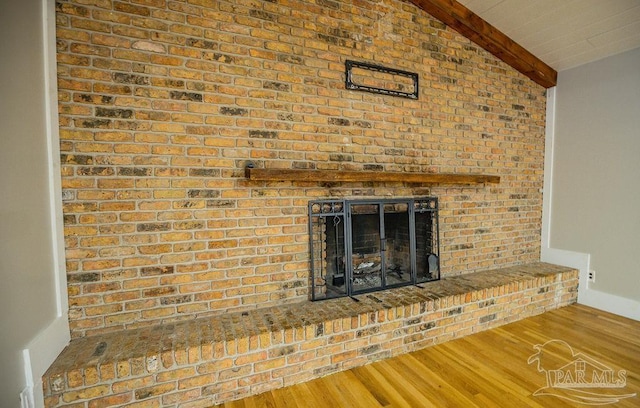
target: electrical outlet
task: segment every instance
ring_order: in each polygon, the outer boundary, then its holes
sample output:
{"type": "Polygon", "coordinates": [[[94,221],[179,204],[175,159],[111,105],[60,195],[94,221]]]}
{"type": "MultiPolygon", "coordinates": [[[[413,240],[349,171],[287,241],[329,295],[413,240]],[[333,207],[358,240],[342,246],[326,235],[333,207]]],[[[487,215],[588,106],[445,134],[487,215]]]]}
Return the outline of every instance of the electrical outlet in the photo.
{"type": "Polygon", "coordinates": [[[595,282],[596,274],[595,270],[589,270],[588,275],[588,281],[591,282],[595,282]]]}

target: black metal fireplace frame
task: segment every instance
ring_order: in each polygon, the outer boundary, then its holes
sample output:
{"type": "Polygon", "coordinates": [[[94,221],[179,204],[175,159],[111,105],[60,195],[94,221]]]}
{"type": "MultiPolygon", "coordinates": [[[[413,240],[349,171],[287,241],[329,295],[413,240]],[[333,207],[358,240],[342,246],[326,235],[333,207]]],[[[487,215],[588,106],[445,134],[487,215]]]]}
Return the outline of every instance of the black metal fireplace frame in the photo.
{"type": "Polygon", "coordinates": [[[353,296],[388,289],[405,286],[415,285],[440,279],[438,202],[436,197],[421,197],[415,198],[344,200],[311,200],[308,205],[309,215],[309,234],[310,256],[311,300],[323,300],[336,297],[353,296]],[[385,245],[384,204],[406,204],[408,209],[409,223],[409,235],[411,256],[410,263],[410,281],[387,285],[385,280],[386,272],[382,270],[380,287],[362,290],[353,290],[353,266],[352,259],[353,253],[351,224],[352,206],[366,204],[378,205],[379,226],[381,237],[381,247],[385,245]],[[314,222],[319,217],[329,219],[329,217],[342,217],[342,225],[344,241],[344,262],[345,266],[344,281],[345,289],[344,293],[321,297],[316,294],[316,280],[319,276],[327,286],[327,275],[322,276],[322,270],[318,271],[316,267],[318,260],[314,248],[314,222]],[[416,256],[416,213],[431,213],[431,236],[430,255],[435,257],[437,277],[429,279],[418,279],[416,256]]]}

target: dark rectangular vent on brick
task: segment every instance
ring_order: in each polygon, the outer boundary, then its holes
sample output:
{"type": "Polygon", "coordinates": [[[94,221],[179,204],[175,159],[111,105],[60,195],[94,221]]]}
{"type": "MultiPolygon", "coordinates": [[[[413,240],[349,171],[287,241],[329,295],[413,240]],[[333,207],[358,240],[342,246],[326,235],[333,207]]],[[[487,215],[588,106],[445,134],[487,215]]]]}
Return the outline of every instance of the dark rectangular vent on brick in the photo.
{"type": "Polygon", "coordinates": [[[358,200],[319,200],[309,202],[310,257],[311,263],[311,299],[318,300],[353,295],[436,280],[440,279],[439,254],[438,203],[434,196],[412,199],[358,200]]]}

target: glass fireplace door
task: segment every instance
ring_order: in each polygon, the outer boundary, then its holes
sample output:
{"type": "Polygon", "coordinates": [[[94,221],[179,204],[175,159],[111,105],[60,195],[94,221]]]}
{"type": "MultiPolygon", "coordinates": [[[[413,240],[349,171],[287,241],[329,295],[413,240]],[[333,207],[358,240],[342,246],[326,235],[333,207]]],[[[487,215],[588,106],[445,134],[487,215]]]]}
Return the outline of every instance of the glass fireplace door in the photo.
{"type": "Polygon", "coordinates": [[[384,289],[438,280],[440,276],[439,268],[438,217],[437,197],[422,197],[414,199],[350,200],[318,200],[309,202],[309,235],[311,278],[311,299],[316,300],[355,295],[384,289]]]}
{"type": "Polygon", "coordinates": [[[350,245],[347,249],[347,261],[351,266],[352,276],[350,293],[357,294],[411,283],[413,270],[411,263],[413,247],[409,209],[409,203],[396,201],[392,203],[377,202],[350,204],[348,210],[351,234],[350,245]]]}
{"type": "Polygon", "coordinates": [[[414,235],[410,230],[414,227],[410,221],[409,204],[405,202],[385,203],[383,207],[384,225],[383,231],[384,237],[384,256],[383,281],[385,287],[390,287],[409,284],[413,281],[412,276],[416,267],[411,265],[414,257],[414,235]]]}

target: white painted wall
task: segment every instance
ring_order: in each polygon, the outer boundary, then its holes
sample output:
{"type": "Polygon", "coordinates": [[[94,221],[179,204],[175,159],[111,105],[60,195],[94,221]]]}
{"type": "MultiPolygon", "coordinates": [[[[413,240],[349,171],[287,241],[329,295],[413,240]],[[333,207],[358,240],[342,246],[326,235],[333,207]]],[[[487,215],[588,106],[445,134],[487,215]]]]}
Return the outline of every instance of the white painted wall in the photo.
{"type": "Polygon", "coordinates": [[[40,377],[68,341],[66,286],[61,228],[61,213],[58,135],[56,109],[54,8],[53,1],[45,0],[0,1],[0,172],[2,176],[0,200],[0,312],[0,407],[20,407],[21,397],[31,399],[29,406],[40,405],[42,401],[40,377]]]}
{"type": "Polygon", "coordinates": [[[640,315],[640,58],[640,48],[559,73],[555,95],[554,122],[548,128],[548,142],[552,146],[547,151],[547,159],[551,167],[544,172],[551,184],[545,187],[545,197],[548,201],[546,220],[549,231],[543,233],[548,247],[571,254],[583,254],[584,267],[596,271],[596,282],[586,282],[586,276],[582,276],[580,289],[584,303],[637,319],[640,315]]]}

